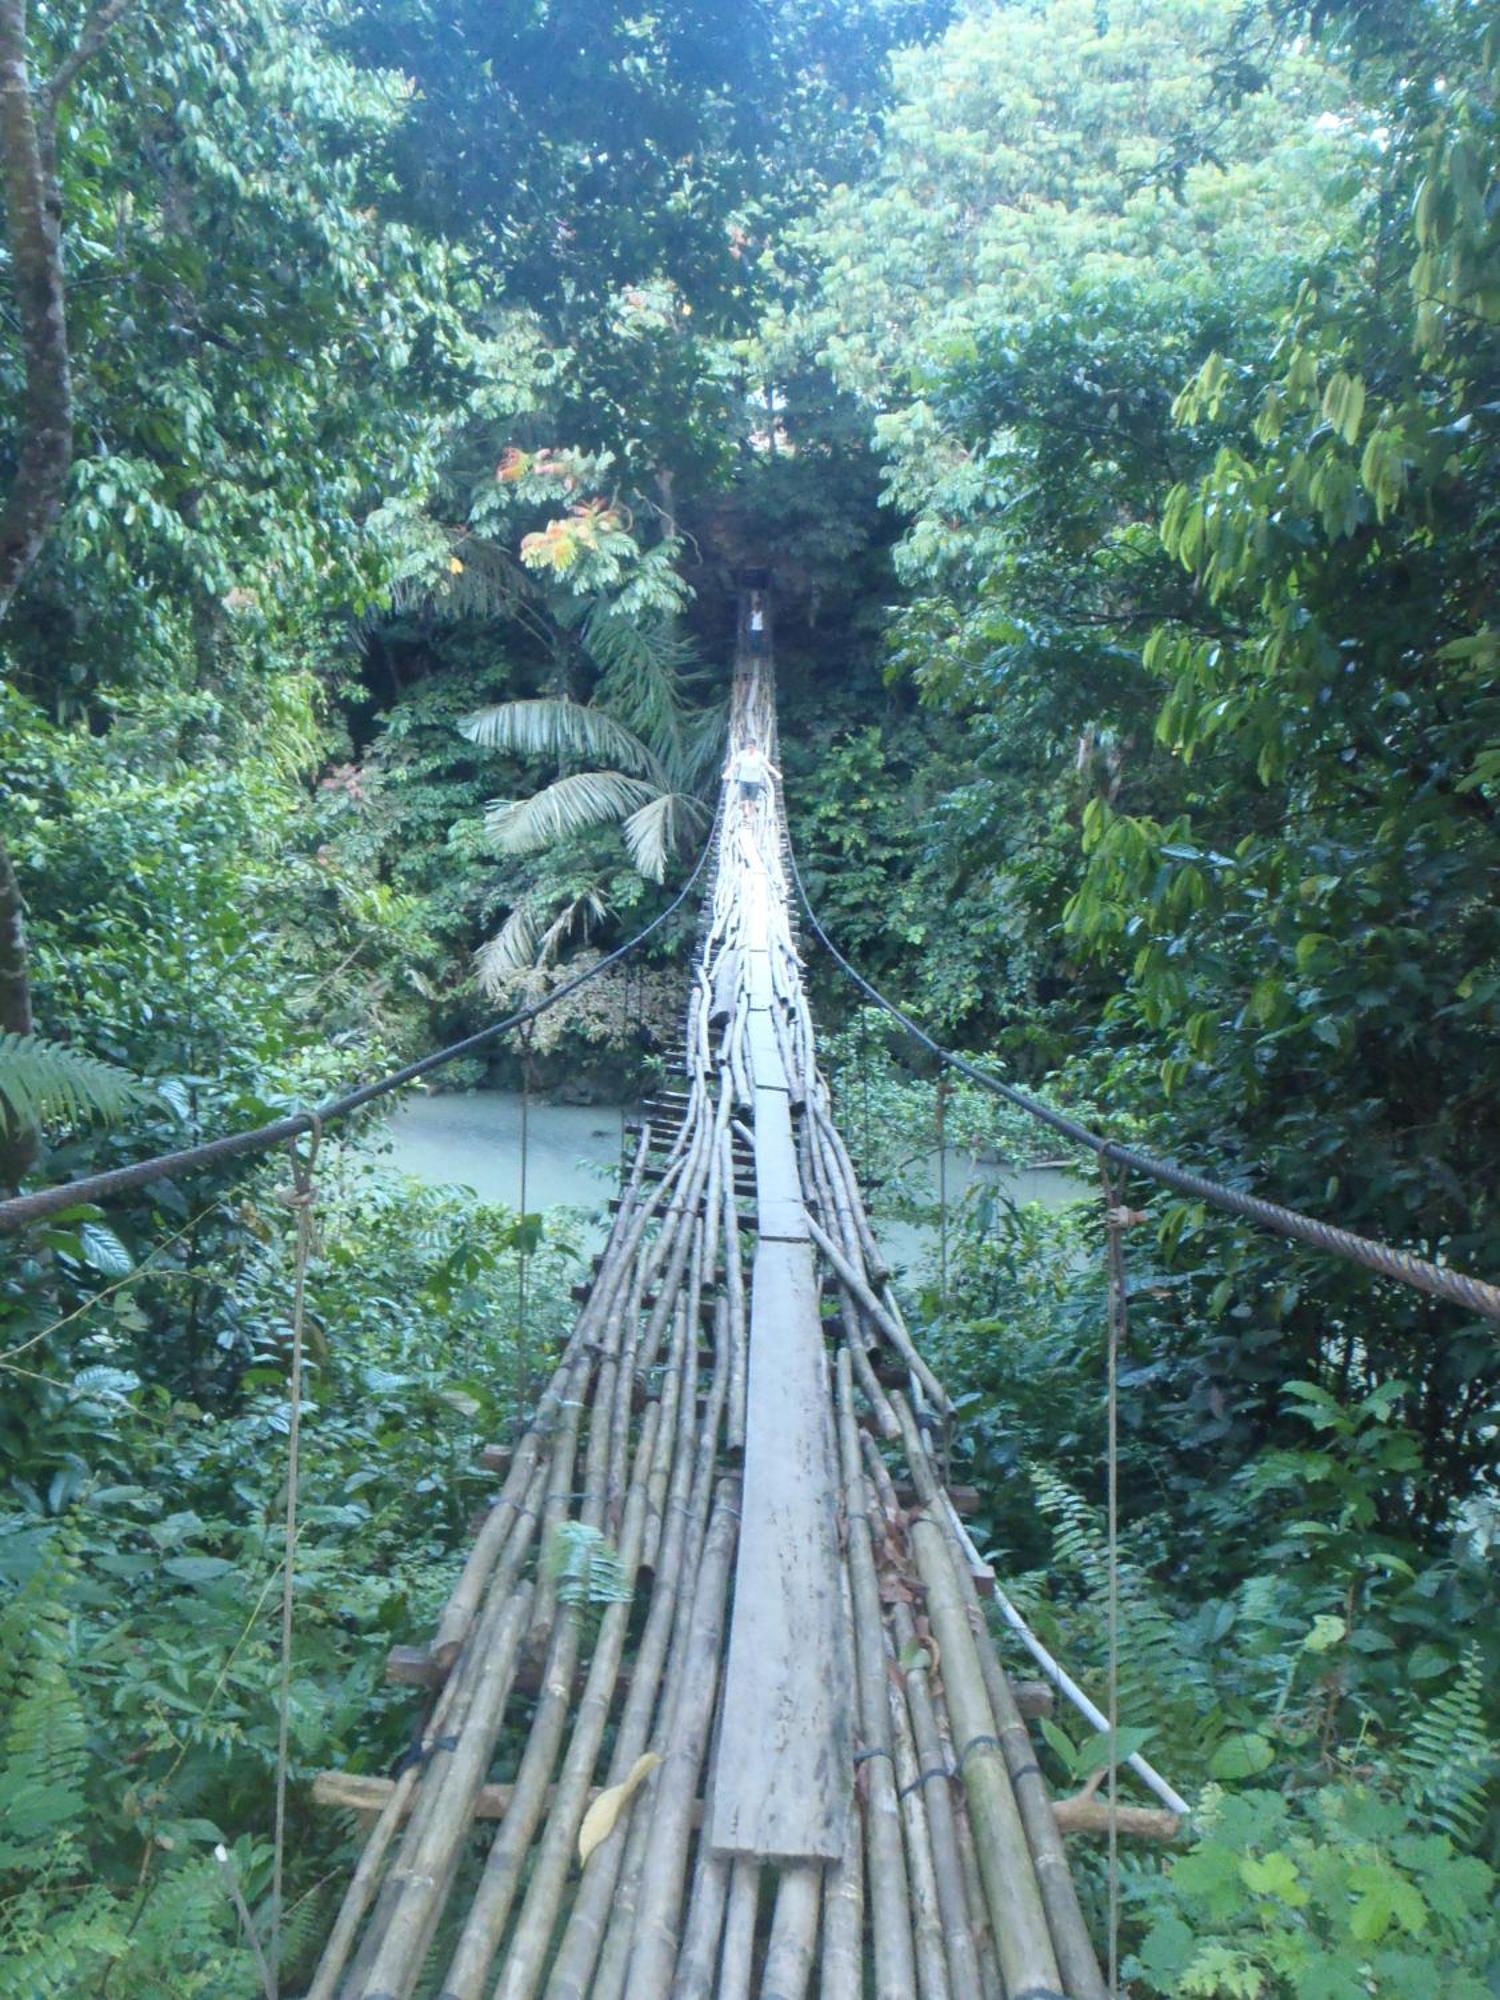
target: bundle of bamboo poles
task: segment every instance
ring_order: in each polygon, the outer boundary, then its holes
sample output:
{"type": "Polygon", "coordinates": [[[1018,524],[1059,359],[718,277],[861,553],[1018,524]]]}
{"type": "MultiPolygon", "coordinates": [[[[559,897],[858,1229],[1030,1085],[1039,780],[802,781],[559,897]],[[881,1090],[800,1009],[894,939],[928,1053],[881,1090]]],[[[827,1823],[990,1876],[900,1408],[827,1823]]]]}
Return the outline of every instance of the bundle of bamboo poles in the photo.
{"type": "MultiPolygon", "coordinates": [[[[525,1430],[428,1649],[432,1703],[414,1750],[383,1796],[306,2000],[530,2000],[693,2000],[691,1996],[919,2000],[1103,2000],[1104,1989],[1035,1752],[993,1643],[931,1443],[951,1405],[917,1348],[890,1286],[821,1075],[788,905],[782,818],[774,790],[742,798],[728,785],[690,996],[681,1077],[649,1110],[592,1289],[525,1430]],[[773,1027],[797,1127],[796,1188],[832,1306],[821,1370],[840,1510],[836,1583],[853,1671],[842,1690],[853,1754],[838,1780],[848,1830],[833,1864],[715,1850],[707,1833],[715,1794],[740,1516],[762,1497],[745,1487],[749,1344],[747,1171],[756,1156],[746,940],[757,898],[756,937],[770,939],[773,1027]],[[625,1588],[615,1601],[592,1606],[560,1583],[555,1555],[571,1523],[608,1541],[625,1588]],[[579,1828],[601,1794],[621,1807],[580,1868],[579,1828]]],[[[740,662],[731,741],[776,747],[771,686],[762,662],[740,662]]]]}

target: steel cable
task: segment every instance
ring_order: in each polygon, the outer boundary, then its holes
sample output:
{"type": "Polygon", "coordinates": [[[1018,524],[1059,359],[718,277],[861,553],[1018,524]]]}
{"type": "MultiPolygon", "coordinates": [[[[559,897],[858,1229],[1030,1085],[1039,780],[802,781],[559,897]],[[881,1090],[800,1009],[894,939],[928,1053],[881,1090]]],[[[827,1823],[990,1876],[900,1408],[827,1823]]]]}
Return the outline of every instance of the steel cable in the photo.
{"type": "Polygon", "coordinates": [[[1229,1188],[1203,1175],[1110,1140],[1069,1115],[990,1074],[940,1044],[860,974],[832,942],[812,905],[790,847],[786,856],[796,889],[813,931],[834,961],[862,992],[899,1022],[909,1035],[945,1065],[1101,1159],[1143,1175],[1188,1196],[1242,1217],[1269,1231],[1357,1263],[1393,1281],[1459,1305],[1493,1322],[1500,1323],[1500,1286],[1262,1198],[1229,1188]]]}

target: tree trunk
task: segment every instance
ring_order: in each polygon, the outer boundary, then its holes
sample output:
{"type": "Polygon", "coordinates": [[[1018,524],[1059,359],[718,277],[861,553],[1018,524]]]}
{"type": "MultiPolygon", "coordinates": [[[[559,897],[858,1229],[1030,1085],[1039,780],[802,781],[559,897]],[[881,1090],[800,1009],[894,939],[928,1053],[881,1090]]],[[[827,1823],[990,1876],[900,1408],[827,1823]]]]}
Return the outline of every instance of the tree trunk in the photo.
{"type": "Polygon", "coordinates": [[[52,157],[50,117],[40,121],[28,71],[26,0],[0,0],[0,176],[6,207],[6,231],[25,372],[21,443],[16,473],[0,519],[0,619],[37,558],[60,508],[72,456],[73,396],[64,307],[60,198],[52,157]]]}
{"type": "MultiPolygon", "coordinates": [[[[104,0],[87,18],[78,39],[49,82],[34,90],[28,67],[27,0],[0,0],[0,176],[14,303],[25,374],[17,468],[0,516],[0,621],[37,558],[59,512],[72,460],[73,394],[65,311],[61,199],[56,167],[56,109],[61,98],[134,0],[104,0]]],[[[0,1032],[32,1033],[32,1015],[22,898],[9,854],[0,840],[0,1032]]],[[[0,1184],[13,1189],[36,1157],[39,1141],[35,1130],[0,1127],[0,1184]]]]}
{"type": "MultiPolygon", "coordinates": [[[[0,840],[0,1033],[31,1034],[33,1027],[22,895],[7,849],[0,840]]],[[[8,1119],[0,1118],[0,1189],[13,1192],[36,1158],[40,1139],[34,1129],[13,1126],[8,1119]]]]}

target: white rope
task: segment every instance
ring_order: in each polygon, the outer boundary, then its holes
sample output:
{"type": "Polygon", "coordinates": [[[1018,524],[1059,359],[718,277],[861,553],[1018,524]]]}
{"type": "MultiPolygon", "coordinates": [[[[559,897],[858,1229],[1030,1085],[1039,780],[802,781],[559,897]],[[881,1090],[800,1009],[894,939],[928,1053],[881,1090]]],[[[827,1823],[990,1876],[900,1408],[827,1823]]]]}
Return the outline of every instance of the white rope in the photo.
{"type": "Polygon", "coordinates": [[[304,1159],[294,1139],[289,1145],[294,1183],[281,1196],[297,1217],[289,1404],[289,1424],[280,1645],[280,1674],[271,1909],[270,2000],[276,2000],[280,1989],[287,1780],[288,1776],[298,1495],[300,1472],[300,1441],[307,1268],[312,1250],[314,1226],[313,1172],[321,1139],[321,1122],[315,1120],[304,1159]]]}
{"type": "Polygon", "coordinates": [[[1123,1230],[1126,1212],[1106,1165],[1100,1161],[1104,1191],[1108,1262],[1106,1447],[1107,1451],[1107,1707],[1109,1746],[1108,1781],[1108,1993],[1118,1994],[1120,1907],[1118,1835],[1119,1628],[1118,1363],[1126,1306],[1123,1230]]]}
{"type": "Polygon", "coordinates": [[[522,1090],[519,1159],[519,1218],[520,1230],[517,1278],[517,1423],[521,1424],[533,1372],[529,1328],[529,1263],[530,1237],[527,1224],[529,1155],[529,1132],[532,1077],[532,1028],[529,1022],[522,1030],[522,1090]]]}

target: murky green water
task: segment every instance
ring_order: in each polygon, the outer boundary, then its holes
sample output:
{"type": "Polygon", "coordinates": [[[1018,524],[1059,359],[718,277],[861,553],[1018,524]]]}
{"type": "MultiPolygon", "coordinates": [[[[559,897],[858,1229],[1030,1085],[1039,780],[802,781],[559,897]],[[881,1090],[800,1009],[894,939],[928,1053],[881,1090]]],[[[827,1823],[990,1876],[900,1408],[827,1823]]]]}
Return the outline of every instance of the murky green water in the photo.
{"type": "MultiPolygon", "coordinates": [[[[379,1155],[381,1165],[430,1184],[467,1187],[482,1199],[515,1208],[522,1206],[521,1167],[522,1100],[518,1093],[491,1091],[476,1093],[440,1093],[411,1099],[400,1105],[384,1127],[391,1149],[379,1155]]],[[[590,1244],[604,1237],[604,1204],[617,1192],[623,1116],[630,1115],[628,1107],[559,1105],[533,1099],[528,1113],[525,1208],[536,1213],[562,1204],[600,1213],[590,1244]]],[[[975,1179],[987,1181],[1013,1200],[1057,1206],[1090,1195],[1092,1189],[1066,1168],[982,1166],[955,1151],[948,1159],[947,1194],[955,1205],[975,1179]]],[[[877,1234],[891,1263],[914,1268],[935,1247],[937,1230],[908,1223],[877,1221],[877,1234]]],[[[936,1154],[929,1163],[933,1200],[939,1184],[936,1154]]]]}
{"type": "MultiPolygon", "coordinates": [[[[408,1099],[393,1114],[384,1128],[392,1149],[381,1157],[383,1165],[430,1184],[465,1186],[487,1202],[522,1208],[522,1099],[519,1093],[488,1091],[477,1093],[440,1093],[408,1099]]],[[[563,1204],[588,1208],[600,1207],[618,1191],[622,1111],[619,1107],[580,1107],[532,1100],[527,1119],[524,1208],[532,1213],[563,1204]]]]}

